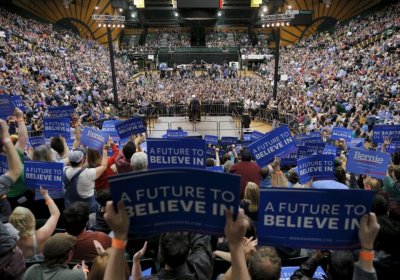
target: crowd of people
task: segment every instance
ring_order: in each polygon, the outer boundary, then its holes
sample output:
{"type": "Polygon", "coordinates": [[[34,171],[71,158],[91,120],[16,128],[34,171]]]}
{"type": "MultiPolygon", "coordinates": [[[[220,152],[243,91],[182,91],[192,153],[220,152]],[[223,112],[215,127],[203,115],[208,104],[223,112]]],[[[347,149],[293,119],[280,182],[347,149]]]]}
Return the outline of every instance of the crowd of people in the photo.
{"type": "MultiPolygon", "coordinates": [[[[2,279],[129,279],[142,279],[141,258],[148,255],[164,265],[155,275],[143,279],[212,279],[214,258],[221,258],[230,262],[231,266],[219,279],[279,279],[283,260],[301,256],[310,257],[292,274],[291,279],[309,279],[323,259],[328,259],[327,279],[394,279],[398,276],[400,224],[397,205],[393,206],[389,201],[400,199],[400,160],[399,151],[392,154],[390,167],[384,180],[346,173],[346,146],[344,141],[332,142],[345,151],[335,161],[335,180],[329,182],[334,188],[376,190],[372,212],[361,219],[359,233],[361,252],[358,259],[352,251],[312,252],[288,248],[257,247],[256,223],[258,218],[260,188],[281,187],[319,188],[320,182],[301,184],[295,168],[282,166],[279,157],[270,165],[258,166],[247,149],[236,150],[236,146],[214,147],[215,155],[207,160],[207,166],[222,165],[224,171],[241,176],[241,209],[235,220],[230,212],[226,212],[225,239],[194,233],[162,233],[158,238],[133,242],[128,240],[129,221],[123,203],[112,205],[108,179],[112,175],[142,171],[148,169],[148,158],[141,145],[145,136],[137,135],[120,147],[110,139],[100,151],[85,148],[80,144],[82,123],[107,119],[119,115],[114,107],[109,74],[107,49],[90,40],[83,39],[72,33],[55,31],[50,24],[24,18],[0,9],[0,27],[5,31],[0,58],[0,94],[21,95],[26,109],[25,114],[18,108],[6,121],[0,120],[2,150],[7,159],[8,171],[0,177],[0,275],[2,279]],[[59,106],[73,104],[76,110],[70,125],[74,134],[73,149],[69,149],[63,137],[53,137],[49,144],[28,148],[29,131],[40,131],[42,118],[47,115],[47,106],[59,106]],[[65,192],[55,193],[42,188],[35,191],[24,185],[23,164],[30,160],[64,163],[63,179],[65,192]],[[131,261],[131,271],[126,260],[126,250],[131,261]],[[67,267],[73,260],[76,264],[72,270],[67,267]]],[[[304,132],[319,131],[329,138],[332,127],[352,128],[355,137],[370,138],[374,124],[400,124],[399,73],[400,36],[398,32],[400,4],[394,4],[376,14],[354,21],[332,34],[321,34],[303,43],[281,50],[280,72],[286,78],[280,80],[278,100],[272,100],[272,74],[261,77],[226,74],[181,77],[177,74],[166,80],[149,73],[131,82],[132,65],[116,58],[119,97],[125,106],[136,108],[157,104],[167,107],[189,103],[194,94],[203,104],[220,104],[227,107],[236,102],[256,118],[260,108],[273,109],[277,112],[293,112],[304,132]],[[365,37],[365,33],[348,40],[336,35],[354,33],[371,19],[378,25],[367,36],[393,27],[394,33],[362,49],[353,46],[365,37]]],[[[175,34],[170,42],[186,40],[175,34]]],[[[385,139],[382,151],[390,144],[390,139],[385,139]]],[[[266,67],[272,70],[272,62],[266,61],[266,67]]]]}

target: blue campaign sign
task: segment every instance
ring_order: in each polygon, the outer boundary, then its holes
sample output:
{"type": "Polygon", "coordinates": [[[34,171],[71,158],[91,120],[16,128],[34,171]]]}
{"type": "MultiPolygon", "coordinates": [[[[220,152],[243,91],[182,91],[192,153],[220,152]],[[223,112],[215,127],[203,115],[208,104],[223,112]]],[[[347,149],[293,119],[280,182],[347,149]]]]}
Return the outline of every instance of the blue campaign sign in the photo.
{"type": "MultiPolygon", "coordinates": [[[[280,280],[290,280],[291,277],[296,270],[299,269],[299,266],[292,266],[290,267],[281,267],[281,273],[280,280]]],[[[313,276],[312,275],[312,279],[326,279],[326,274],[322,267],[318,266],[313,276]]]]}
{"type": "Polygon", "coordinates": [[[0,175],[2,175],[8,172],[8,164],[7,157],[5,155],[1,155],[0,153],[0,175]]]}
{"type": "Polygon", "coordinates": [[[66,139],[66,143],[69,149],[72,150],[74,148],[73,145],[75,140],[73,139],[66,139]]]}
{"type": "Polygon", "coordinates": [[[111,137],[115,138],[119,138],[119,135],[116,129],[116,125],[117,125],[122,122],[119,120],[107,120],[103,122],[102,127],[102,131],[108,133],[111,137]]]}
{"type": "Polygon", "coordinates": [[[251,134],[250,142],[251,141],[255,141],[265,136],[265,134],[256,130],[253,130],[251,134]]]}
{"type": "Polygon", "coordinates": [[[290,153],[286,155],[281,157],[281,164],[282,166],[297,165],[298,155],[298,153],[296,149],[295,151],[290,153]]]}
{"type": "Polygon", "coordinates": [[[230,208],[233,212],[237,212],[240,196],[240,176],[195,169],[181,168],[175,169],[169,168],[167,169],[155,170],[114,176],[109,178],[110,188],[114,203],[122,199],[125,203],[125,208],[131,220],[130,232],[133,236],[138,237],[157,235],[163,232],[180,231],[196,232],[214,235],[220,235],[224,233],[225,217],[225,210],[230,208]]]}
{"type": "Polygon", "coordinates": [[[206,170],[215,172],[219,173],[223,173],[224,171],[224,167],[222,166],[212,166],[210,167],[206,167],[206,170]]]}
{"type": "Polygon", "coordinates": [[[350,148],[361,148],[363,147],[365,142],[365,138],[352,138],[350,142],[347,142],[347,147],[350,148]]]}
{"type": "Polygon", "coordinates": [[[204,135],[204,139],[207,145],[208,144],[217,145],[218,143],[218,136],[210,135],[204,135]]]}
{"type": "Polygon", "coordinates": [[[173,139],[186,137],[188,136],[188,132],[184,131],[180,129],[168,129],[166,135],[165,133],[165,138],[169,139],[173,139]]]}
{"type": "Polygon", "coordinates": [[[62,136],[67,139],[70,139],[70,119],[66,118],[56,118],[48,117],[43,119],[44,125],[44,137],[46,138],[62,136]]]}
{"type": "Polygon", "coordinates": [[[223,137],[221,137],[221,139],[220,144],[224,146],[229,146],[233,144],[236,144],[238,139],[236,138],[238,137],[225,136],[223,137]]]}
{"type": "Polygon", "coordinates": [[[323,180],[335,179],[334,172],[335,167],[334,166],[334,162],[335,156],[330,154],[328,155],[315,155],[306,157],[298,160],[297,165],[298,170],[299,174],[300,184],[304,184],[312,180],[314,181],[323,180]]]}
{"type": "MultiPolygon", "coordinates": [[[[396,153],[396,152],[400,151],[400,142],[393,142],[395,143],[390,143],[386,148],[386,152],[392,154],[396,153]]],[[[382,147],[382,143],[378,145],[378,150],[380,151],[382,147]]]]}
{"type": "Polygon", "coordinates": [[[389,138],[394,142],[400,142],[400,125],[375,125],[373,128],[373,136],[372,138],[373,142],[378,143],[383,143],[385,138],[389,138]]]}
{"type": "Polygon", "coordinates": [[[347,142],[350,142],[352,138],[352,135],[353,133],[351,129],[349,129],[341,127],[334,127],[332,131],[331,138],[333,140],[338,140],[342,138],[347,142]]]}
{"type": "Polygon", "coordinates": [[[317,154],[322,154],[326,144],[324,143],[308,143],[303,146],[299,146],[298,149],[298,159],[317,154]]]}
{"type": "Polygon", "coordinates": [[[21,96],[17,95],[18,96],[12,96],[12,101],[15,107],[19,108],[22,112],[25,112],[26,109],[21,96]]]}
{"type": "Polygon", "coordinates": [[[258,140],[250,144],[248,147],[251,152],[259,165],[260,166],[265,166],[268,164],[273,162],[276,156],[281,157],[293,151],[297,148],[293,138],[292,137],[289,128],[286,126],[282,126],[266,134],[258,140]]]}
{"type": "Polygon", "coordinates": [[[259,245],[286,246],[286,247],[318,249],[349,249],[359,247],[358,233],[359,221],[362,215],[370,212],[370,210],[375,192],[361,190],[315,189],[270,188],[266,189],[262,189],[260,195],[259,221],[257,230],[259,245]]]}
{"type": "Polygon", "coordinates": [[[48,112],[51,117],[58,118],[71,118],[74,113],[74,107],[71,105],[67,105],[63,106],[52,106],[48,108],[48,112]]]}
{"type": "Polygon", "coordinates": [[[323,150],[322,154],[327,155],[334,155],[336,158],[337,152],[337,147],[332,145],[326,145],[323,150]]]}
{"type": "Polygon", "coordinates": [[[38,137],[30,137],[29,140],[30,144],[33,148],[37,148],[38,146],[45,145],[46,143],[45,138],[40,136],[36,136],[38,137]]]}
{"type": "Polygon", "coordinates": [[[139,117],[135,118],[124,121],[116,125],[115,127],[117,131],[120,138],[121,139],[129,138],[130,136],[141,133],[145,133],[146,132],[146,128],[144,125],[143,120],[139,117]]]}
{"type": "Polygon", "coordinates": [[[206,150],[206,145],[204,139],[191,139],[184,138],[180,139],[148,139],[147,144],[148,159],[149,169],[173,167],[182,167],[205,168],[206,150]]]}
{"type": "Polygon", "coordinates": [[[206,151],[206,157],[209,158],[215,158],[215,149],[211,148],[207,148],[206,151]]]}
{"type": "Polygon", "coordinates": [[[353,148],[348,152],[346,171],[356,174],[366,174],[379,179],[384,179],[386,176],[386,172],[390,162],[390,154],[374,151],[357,148],[353,148]]]}
{"type": "Polygon", "coordinates": [[[93,128],[85,127],[81,135],[81,143],[89,148],[102,152],[103,148],[103,147],[109,139],[109,134],[107,133],[93,128]]]}
{"type": "Polygon", "coordinates": [[[2,118],[6,118],[9,116],[13,115],[14,113],[15,106],[10,96],[6,94],[1,94],[0,97],[0,115],[2,118]]]}
{"type": "Polygon", "coordinates": [[[41,186],[48,188],[62,190],[63,186],[63,170],[64,164],[57,162],[49,162],[29,161],[25,161],[24,166],[24,174],[25,182],[26,186],[38,188],[41,186]]]}

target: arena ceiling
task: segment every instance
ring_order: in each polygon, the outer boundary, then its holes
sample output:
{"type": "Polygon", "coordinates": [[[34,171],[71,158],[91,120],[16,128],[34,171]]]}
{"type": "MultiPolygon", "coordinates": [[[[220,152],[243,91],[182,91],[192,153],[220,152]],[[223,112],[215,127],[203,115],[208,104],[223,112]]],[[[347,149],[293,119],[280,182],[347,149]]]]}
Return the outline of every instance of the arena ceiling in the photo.
{"type": "MultiPolygon", "coordinates": [[[[62,22],[74,25],[82,36],[91,36],[101,43],[107,43],[106,27],[99,27],[92,19],[92,14],[120,14],[126,16],[126,28],[133,29],[142,29],[147,26],[156,28],[182,26],[182,19],[175,14],[176,10],[173,5],[171,0],[144,0],[145,8],[137,9],[133,4],[133,0],[12,0],[14,4],[40,17],[53,23],[62,22]],[[124,7],[121,13],[119,7],[124,7]]],[[[290,26],[281,28],[281,36],[283,45],[296,42],[303,36],[308,36],[316,32],[321,23],[328,20],[343,21],[381,2],[381,0],[270,0],[264,0],[268,8],[267,14],[276,13],[290,5],[294,10],[313,10],[313,23],[310,27],[300,26],[290,26]],[[273,4],[281,2],[279,6],[273,4]]],[[[269,33],[268,28],[260,28],[260,8],[250,8],[250,0],[224,0],[220,17],[215,10],[215,24],[227,26],[251,26],[258,29],[262,32],[269,33]]],[[[112,34],[115,40],[123,30],[113,27],[112,34]]]]}

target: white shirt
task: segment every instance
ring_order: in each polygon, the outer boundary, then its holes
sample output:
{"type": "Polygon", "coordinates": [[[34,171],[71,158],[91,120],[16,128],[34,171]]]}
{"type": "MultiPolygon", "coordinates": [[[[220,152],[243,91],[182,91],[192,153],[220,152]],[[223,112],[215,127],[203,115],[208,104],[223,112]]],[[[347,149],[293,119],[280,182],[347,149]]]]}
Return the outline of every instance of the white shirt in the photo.
{"type": "MultiPolygon", "coordinates": [[[[82,198],[86,198],[90,197],[94,195],[95,182],[96,178],[96,169],[94,168],[87,168],[79,175],[78,180],[77,192],[82,198]]],[[[66,175],[68,179],[70,179],[82,168],[80,167],[72,167],[66,166],[68,167],[64,167],[64,172],[66,169],[66,175]]]]}

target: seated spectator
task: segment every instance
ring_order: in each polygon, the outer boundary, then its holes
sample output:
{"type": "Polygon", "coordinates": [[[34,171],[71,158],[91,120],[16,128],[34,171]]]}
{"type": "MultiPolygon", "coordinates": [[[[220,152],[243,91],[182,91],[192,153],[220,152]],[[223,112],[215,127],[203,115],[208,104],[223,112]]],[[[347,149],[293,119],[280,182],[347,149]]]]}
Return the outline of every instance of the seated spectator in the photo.
{"type": "Polygon", "coordinates": [[[271,182],[270,171],[268,167],[263,167],[261,170],[261,177],[260,188],[266,188],[271,187],[271,182]]]}
{"type": "Polygon", "coordinates": [[[43,249],[43,253],[44,259],[43,264],[35,264],[28,268],[24,275],[23,280],[31,280],[44,279],[42,280],[59,279],[84,280],[87,278],[88,267],[82,261],[82,265],[77,265],[72,269],[68,269],[68,264],[72,259],[74,252],[74,247],[76,243],[76,238],[66,233],[57,233],[48,239],[45,243],[43,249]]]}
{"type": "Polygon", "coordinates": [[[104,213],[107,200],[108,201],[112,200],[111,194],[110,190],[102,190],[96,193],[96,199],[100,206],[99,210],[95,213],[91,213],[89,216],[88,228],[91,230],[103,232],[107,234],[108,234],[112,231],[111,230],[107,223],[105,222],[104,217],[104,213]]]}
{"type": "Polygon", "coordinates": [[[86,230],[86,228],[89,218],[89,209],[87,205],[83,202],[75,202],[68,207],[64,210],[63,215],[65,226],[66,232],[76,237],[77,238],[74,252],[73,257],[74,260],[91,260],[95,258],[98,254],[93,242],[95,239],[104,247],[102,248],[108,249],[111,245],[111,238],[103,232],[97,232],[86,230]]]}
{"type": "Polygon", "coordinates": [[[48,194],[47,190],[40,188],[40,192],[48,207],[50,214],[51,215],[43,226],[37,230],[35,230],[36,226],[36,221],[34,216],[29,209],[22,207],[16,207],[10,216],[9,221],[19,232],[19,239],[17,243],[23,252],[24,256],[27,261],[34,261],[42,259],[41,254],[44,242],[53,234],[60,216],[59,210],[54,202],[48,194]]]}
{"type": "MultiPolygon", "coordinates": [[[[104,250],[103,252],[99,252],[99,255],[94,259],[87,279],[90,280],[103,280],[107,264],[110,256],[111,250],[112,249],[107,249],[109,250],[104,250]]],[[[130,273],[128,264],[125,261],[125,267],[124,272],[125,270],[125,277],[122,279],[129,279],[130,273]]]]}

